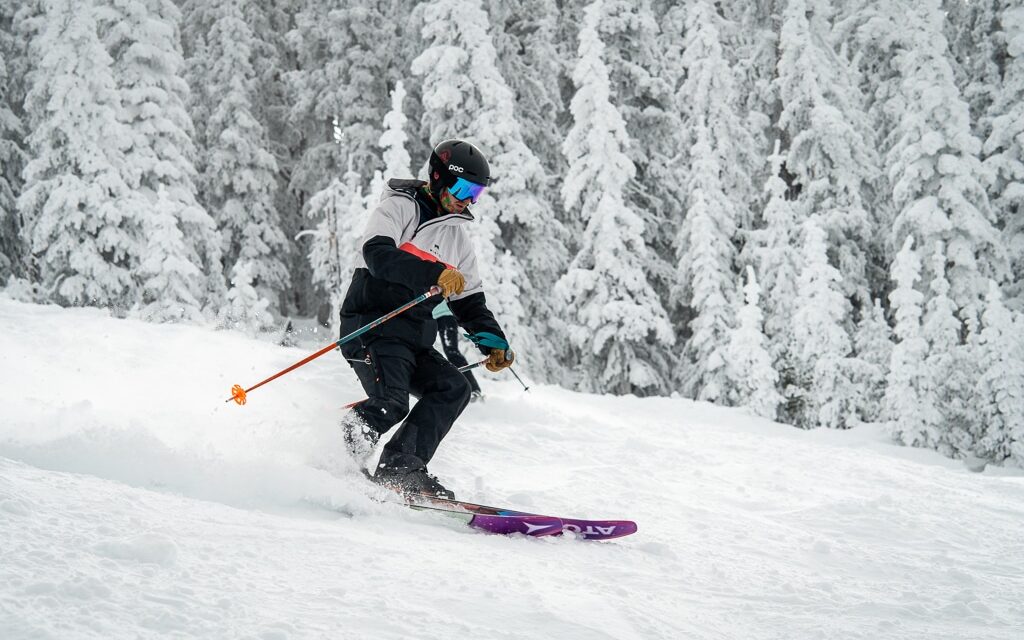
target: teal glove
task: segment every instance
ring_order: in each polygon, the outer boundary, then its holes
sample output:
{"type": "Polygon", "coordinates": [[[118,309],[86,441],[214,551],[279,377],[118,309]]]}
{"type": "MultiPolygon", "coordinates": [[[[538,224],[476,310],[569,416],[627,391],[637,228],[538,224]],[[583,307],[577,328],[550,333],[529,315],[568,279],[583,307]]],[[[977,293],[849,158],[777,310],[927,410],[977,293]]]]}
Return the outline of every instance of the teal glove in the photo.
{"type": "Polygon", "coordinates": [[[509,350],[509,343],[504,339],[492,333],[486,332],[481,332],[476,334],[463,334],[466,338],[475,344],[480,347],[488,347],[494,349],[509,350]]]}

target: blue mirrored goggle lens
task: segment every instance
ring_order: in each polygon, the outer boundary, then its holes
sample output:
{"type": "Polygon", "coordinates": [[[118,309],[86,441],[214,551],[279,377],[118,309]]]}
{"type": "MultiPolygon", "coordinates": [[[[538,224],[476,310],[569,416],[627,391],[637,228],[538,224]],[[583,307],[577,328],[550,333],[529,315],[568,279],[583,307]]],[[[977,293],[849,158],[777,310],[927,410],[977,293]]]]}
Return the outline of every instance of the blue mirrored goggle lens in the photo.
{"type": "Polygon", "coordinates": [[[479,197],[486,187],[483,185],[475,183],[460,177],[456,179],[455,184],[448,189],[451,195],[459,200],[471,199],[472,203],[475,204],[479,197]]]}

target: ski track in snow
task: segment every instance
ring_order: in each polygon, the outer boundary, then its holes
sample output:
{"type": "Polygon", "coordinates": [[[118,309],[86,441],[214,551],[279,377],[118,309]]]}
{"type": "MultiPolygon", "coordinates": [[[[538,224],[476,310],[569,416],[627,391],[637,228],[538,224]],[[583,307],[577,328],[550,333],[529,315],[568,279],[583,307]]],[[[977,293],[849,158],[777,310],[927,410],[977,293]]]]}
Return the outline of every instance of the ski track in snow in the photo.
{"type": "Polygon", "coordinates": [[[0,299],[0,621],[3,639],[40,638],[519,638],[1024,638],[1024,475],[999,468],[976,474],[931,452],[894,447],[876,430],[802,432],[727,409],[681,399],[592,396],[539,385],[526,395],[515,381],[482,374],[488,400],[467,408],[430,467],[463,498],[566,516],[634,518],[640,531],[631,537],[605,543],[483,535],[444,517],[376,503],[345,461],[336,424],[342,405],[363,395],[345,361],[332,353],[251,394],[247,407],[223,403],[232,384],[250,385],[317,348],[287,349],[227,332],[113,319],[100,311],[33,306],[0,299]]]}

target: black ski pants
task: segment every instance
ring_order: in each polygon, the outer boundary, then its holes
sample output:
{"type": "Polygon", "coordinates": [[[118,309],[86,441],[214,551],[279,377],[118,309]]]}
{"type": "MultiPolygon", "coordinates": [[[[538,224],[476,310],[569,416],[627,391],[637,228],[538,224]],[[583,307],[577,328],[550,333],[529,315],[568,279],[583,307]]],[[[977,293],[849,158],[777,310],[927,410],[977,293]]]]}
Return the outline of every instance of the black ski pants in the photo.
{"type": "Polygon", "coordinates": [[[439,444],[469,402],[470,387],[464,376],[434,348],[414,347],[403,341],[391,338],[373,338],[363,343],[343,345],[342,350],[356,373],[369,398],[352,409],[366,424],[382,435],[398,423],[402,424],[385,446],[377,470],[386,469],[388,473],[403,473],[424,468],[434,455],[439,444]],[[410,412],[409,394],[419,398],[410,412]]]}
{"type": "MultiPolygon", "coordinates": [[[[458,341],[459,326],[454,317],[449,315],[437,318],[438,332],[446,357],[456,367],[465,367],[468,363],[459,348],[458,341]]],[[[471,370],[463,372],[472,391],[480,391],[480,387],[471,370]]]]}

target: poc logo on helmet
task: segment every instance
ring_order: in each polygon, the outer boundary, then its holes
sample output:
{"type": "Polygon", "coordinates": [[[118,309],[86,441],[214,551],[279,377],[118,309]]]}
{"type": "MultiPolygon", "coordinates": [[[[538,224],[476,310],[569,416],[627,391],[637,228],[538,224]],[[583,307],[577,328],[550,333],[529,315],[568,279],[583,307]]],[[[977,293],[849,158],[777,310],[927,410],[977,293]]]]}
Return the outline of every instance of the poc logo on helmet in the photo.
{"type": "Polygon", "coordinates": [[[451,164],[449,164],[448,169],[451,171],[459,173],[463,173],[464,172],[464,168],[451,164]]]}

